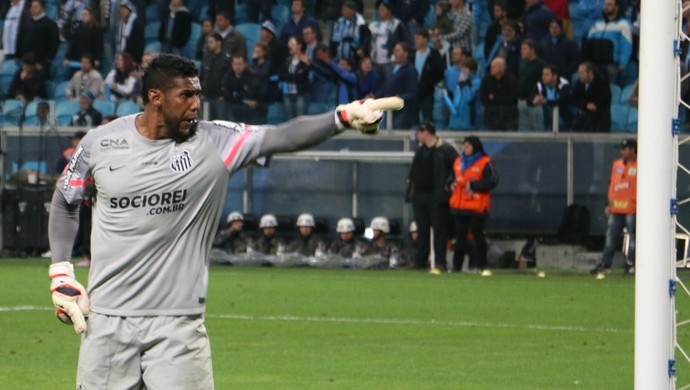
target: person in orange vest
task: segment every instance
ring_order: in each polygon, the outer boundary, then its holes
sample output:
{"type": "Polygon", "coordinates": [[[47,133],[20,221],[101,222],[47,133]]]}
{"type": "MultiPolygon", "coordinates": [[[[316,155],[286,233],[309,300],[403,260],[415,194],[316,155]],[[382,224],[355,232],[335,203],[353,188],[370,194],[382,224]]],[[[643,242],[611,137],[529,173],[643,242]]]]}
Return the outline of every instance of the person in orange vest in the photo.
{"type": "Polygon", "coordinates": [[[491,158],[486,153],[480,140],[475,136],[469,136],[462,141],[462,152],[453,165],[453,177],[450,185],[452,192],[449,202],[450,208],[455,224],[455,244],[453,258],[453,267],[456,272],[461,271],[467,245],[468,232],[471,232],[474,238],[475,251],[477,266],[482,276],[491,276],[491,272],[487,267],[487,245],[484,231],[490,208],[490,191],[496,187],[499,180],[498,175],[491,162],[491,158]]]}
{"type": "Polygon", "coordinates": [[[622,158],[615,160],[612,166],[608,195],[608,203],[604,210],[608,218],[605,244],[601,262],[590,272],[596,275],[598,279],[603,279],[605,274],[610,272],[616,247],[625,227],[629,235],[628,248],[625,267],[626,273],[634,273],[635,245],[636,205],[637,173],[637,163],[636,159],[637,143],[635,139],[627,139],[621,142],[620,151],[622,158]]]}

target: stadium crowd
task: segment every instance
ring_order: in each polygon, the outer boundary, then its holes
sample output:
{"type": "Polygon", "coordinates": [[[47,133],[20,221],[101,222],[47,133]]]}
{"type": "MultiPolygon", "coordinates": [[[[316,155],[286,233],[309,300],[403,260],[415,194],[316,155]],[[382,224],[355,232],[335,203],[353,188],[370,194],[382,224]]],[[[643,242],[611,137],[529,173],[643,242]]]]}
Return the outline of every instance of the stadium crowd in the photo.
{"type": "MultiPolygon", "coordinates": [[[[96,118],[85,118],[85,111],[95,110],[101,117],[134,113],[141,109],[140,80],[142,71],[157,53],[173,53],[196,59],[209,118],[254,123],[278,123],[296,115],[321,113],[357,98],[399,96],[405,100],[405,109],[392,115],[394,129],[412,129],[421,121],[431,120],[438,129],[545,131],[557,125],[560,130],[585,131],[636,131],[637,112],[635,98],[639,33],[639,0],[521,0],[517,1],[437,0],[265,0],[245,1],[189,0],[3,0],[1,9],[3,62],[0,71],[0,93],[4,99],[2,120],[7,124],[37,125],[35,114],[37,101],[54,100],[58,125],[87,125],[100,122],[96,118]]],[[[686,59],[688,51],[684,46],[681,56],[686,59]]]]}

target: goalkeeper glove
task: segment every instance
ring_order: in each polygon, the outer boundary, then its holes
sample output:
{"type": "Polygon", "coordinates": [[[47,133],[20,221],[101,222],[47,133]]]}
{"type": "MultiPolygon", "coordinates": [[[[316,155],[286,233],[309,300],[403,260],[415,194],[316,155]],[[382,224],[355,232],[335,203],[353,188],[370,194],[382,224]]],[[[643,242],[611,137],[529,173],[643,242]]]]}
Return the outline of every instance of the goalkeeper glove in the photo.
{"type": "Polygon", "coordinates": [[[339,105],[336,109],[336,122],[341,129],[348,128],[353,128],[364,134],[378,134],[379,126],[383,117],[383,112],[372,108],[373,99],[366,99],[364,100],[357,100],[347,104],[339,105]]]}
{"type": "Polygon", "coordinates": [[[51,281],[51,290],[53,303],[56,308],[56,317],[62,322],[66,324],[73,324],[76,332],[81,333],[86,330],[86,323],[85,319],[88,315],[90,311],[89,307],[90,305],[86,290],[75,278],[73,265],[67,261],[51,264],[49,270],[49,274],[51,281]]]}

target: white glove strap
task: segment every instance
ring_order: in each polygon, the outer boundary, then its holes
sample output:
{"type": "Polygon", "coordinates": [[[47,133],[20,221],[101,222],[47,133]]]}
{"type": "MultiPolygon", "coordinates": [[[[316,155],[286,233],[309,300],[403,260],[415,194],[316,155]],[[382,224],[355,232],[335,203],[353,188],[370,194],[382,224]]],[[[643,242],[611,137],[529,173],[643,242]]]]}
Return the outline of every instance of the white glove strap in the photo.
{"type": "Polygon", "coordinates": [[[73,265],[67,261],[63,261],[65,262],[52,263],[49,268],[49,275],[51,279],[62,275],[67,276],[74,279],[75,277],[73,265]]]}

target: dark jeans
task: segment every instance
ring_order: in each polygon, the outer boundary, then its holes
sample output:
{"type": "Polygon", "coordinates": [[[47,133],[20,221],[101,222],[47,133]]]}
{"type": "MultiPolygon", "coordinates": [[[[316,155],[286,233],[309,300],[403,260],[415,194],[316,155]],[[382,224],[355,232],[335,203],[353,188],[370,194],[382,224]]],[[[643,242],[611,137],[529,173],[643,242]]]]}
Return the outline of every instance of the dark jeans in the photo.
{"type": "MultiPolygon", "coordinates": [[[[421,116],[422,121],[434,121],[433,115],[433,111],[434,99],[433,92],[429,95],[419,95],[418,98],[419,109],[421,116]]],[[[437,118],[440,119],[442,118],[437,118]]]]}
{"type": "Polygon", "coordinates": [[[429,256],[431,244],[430,232],[433,227],[434,233],[434,240],[433,244],[435,257],[435,264],[437,268],[446,269],[446,261],[447,243],[450,219],[449,207],[447,203],[439,203],[431,193],[418,193],[414,195],[413,206],[414,216],[418,229],[418,244],[415,259],[415,268],[421,269],[429,267],[429,256]]]}
{"type": "Polygon", "coordinates": [[[455,229],[455,243],[453,257],[453,265],[454,271],[459,272],[461,271],[467,247],[467,241],[468,231],[472,232],[477,266],[480,270],[487,269],[487,246],[485,233],[484,231],[487,218],[487,214],[483,214],[471,213],[473,214],[454,215],[455,229]]]}
{"type": "Polygon", "coordinates": [[[605,267],[610,268],[613,261],[613,257],[623,232],[623,228],[626,227],[629,234],[628,251],[626,260],[632,264],[635,258],[635,238],[636,214],[610,214],[608,218],[606,237],[602,258],[602,262],[605,267]]]}

